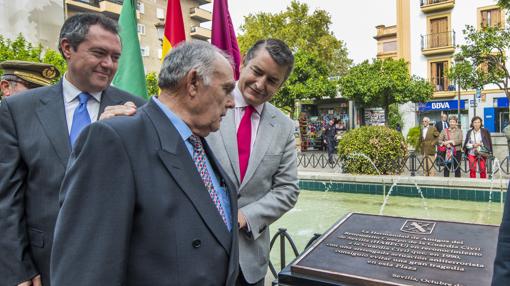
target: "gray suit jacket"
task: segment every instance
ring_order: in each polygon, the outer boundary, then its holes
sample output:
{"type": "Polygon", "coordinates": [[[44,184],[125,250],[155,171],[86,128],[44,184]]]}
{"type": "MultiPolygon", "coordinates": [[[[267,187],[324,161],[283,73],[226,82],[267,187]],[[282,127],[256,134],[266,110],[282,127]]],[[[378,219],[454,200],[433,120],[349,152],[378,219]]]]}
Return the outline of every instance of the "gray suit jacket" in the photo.
{"type": "MultiPolygon", "coordinates": [[[[229,232],[214,204],[179,133],[154,101],[150,101],[133,116],[112,118],[92,124],[81,133],[73,150],[61,189],[62,206],[57,220],[51,262],[51,278],[53,286],[84,285],[149,285],[204,286],[234,285],[238,267],[238,233],[234,230],[229,232]]],[[[232,222],[237,222],[237,205],[234,185],[227,180],[223,180],[231,202],[232,222]]],[[[206,144],[204,148],[220,180],[226,176],[206,144]]]]}
{"type": "MultiPolygon", "coordinates": [[[[0,250],[0,285],[14,285],[34,277],[37,273],[41,273],[43,286],[49,286],[49,266],[54,227],[58,211],[58,192],[71,150],[66,120],[61,81],[55,85],[35,89],[4,99],[0,106],[0,250]]],[[[116,88],[110,87],[103,92],[100,108],[100,114],[107,105],[122,104],[127,101],[132,101],[139,105],[143,103],[142,99],[131,95],[116,88]]]]}
{"type": "Polygon", "coordinates": [[[240,252],[240,267],[247,281],[253,283],[264,278],[268,268],[270,235],[268,226],[279,218],[294,206],[298,198],[297,159],[294,135],[294,123],[272,105],[265,103],[261,116],[258,132],[250,158],[244,180],[240,183],[240,176],[234,110],[229,110],[223,120],[219,131],[208,136],[207,140],[221,164],[238,189],[238,200],[239,208],[246,217],[251,231],[242,231],[239,236],[240,252]]]}

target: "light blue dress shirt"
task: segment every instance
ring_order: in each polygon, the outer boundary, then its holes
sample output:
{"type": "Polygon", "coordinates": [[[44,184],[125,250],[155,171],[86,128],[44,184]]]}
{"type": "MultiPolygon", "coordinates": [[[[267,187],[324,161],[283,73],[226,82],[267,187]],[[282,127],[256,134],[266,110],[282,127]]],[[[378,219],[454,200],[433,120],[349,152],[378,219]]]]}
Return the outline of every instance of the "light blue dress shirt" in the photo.
{"type": "MultiPolygon", "coordinates": [[[[152,97],[152,99],[158,106],[168,118],[173,125],[177,130],[185,144],[192,159],[193,156],[193,148],[192,144],[188,140],[192,133],[191,129],[187,126],[185,122],[181,119],[166,106],[162,103],[155,97],[152,97]]],[[[209,161],[206,153],[206,165],[212,181],[213,186],[217,193],[225,214],[227,222],[227,227],[229,231],[232,229],[231,220],[231,215],[230,209],[231,205],[229,197],[224,187],[220,183],[216,174],[209,161]]]]}

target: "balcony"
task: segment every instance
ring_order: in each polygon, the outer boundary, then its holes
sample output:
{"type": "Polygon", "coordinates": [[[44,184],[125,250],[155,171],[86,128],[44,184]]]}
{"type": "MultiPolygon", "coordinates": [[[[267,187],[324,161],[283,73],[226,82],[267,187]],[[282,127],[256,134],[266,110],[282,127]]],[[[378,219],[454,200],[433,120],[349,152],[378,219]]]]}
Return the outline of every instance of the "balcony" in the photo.
{"type": "Polygon", "coordinates": [[[65,0],[65,4],[67,5],[68,9],[74,12],[90,12],[103,13],[113,18],[117,19],[120,14],[122,6],[122,1],[118,0],[111,0],[107,1],[103,0],[65,0]]]}
{"type": "Polygon", "coordinates": [[[429,13],[447,10],[449,10],[453,8],[455,4],[455,0],[421,0],[420,2],[420,6],[423,13],[429,13]]]}
{"type": "Polygon", "coordinates": [[[190,35],[192,38],[206,41],[210,39],[211,37],[211,30],[203,27],[197,26],[192,26],[190,30],[190,35]]]}
{"type": "Polygon", "coordinates": [[[209,11],[202,9],[198,7],[194,7],[190,8],[190,16],[191,18],[196,20],[199,22],[203,22],[212,21],[212,13],[209,11]]]}
{"type": "Polygon", "coordinates": [[[455,31],[446,31],[448,32],[443,32],[424,35],[421,35],[421,46],[422,54],[426,56],[436,55],[443,54],[449,54],[454,53],[455,49],[455,31]]]}
{"type": "Polygon", "coordinates": [[[196,0],[194,1],[198,2],[199,5],[203,5],[212,3],[212,0],[196,0]]]}
{"type": "Polygon", "coordinates": [[[451,83],[447,77],[431,77],[430,79],[430,83],[432,84],[434,88],[434,92],[433,97],[436,98],[451,97],[455,95],[456,88],[452,81],[451,83]]]}

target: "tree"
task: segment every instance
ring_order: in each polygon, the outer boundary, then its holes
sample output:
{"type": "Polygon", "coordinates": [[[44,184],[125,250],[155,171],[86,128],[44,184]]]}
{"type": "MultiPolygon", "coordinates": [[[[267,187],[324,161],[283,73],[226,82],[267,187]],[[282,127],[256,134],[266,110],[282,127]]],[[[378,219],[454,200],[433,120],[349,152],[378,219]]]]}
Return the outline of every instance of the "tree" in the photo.
{"type": "Polygon", "coordinates": [[[323,98],[327,97],[332,98],[337,94],[337,80],[330,80],[327,75],[328,67],[323,61],[316,56],[299,50],[295,55],[295,63],[293,72],[285,84],[272,101],[275,105],[288,112],[292,115],[295,115],[295,106],[296,100],[303,99],[323,98]]]}
{"type": "MultiPolygon", "coordinates": [[[[60,71],[60,76],[62,76],[67,69],[66,62],[59,52],[51,49],[44,49],[41,44],[34,46],[25,39],[20,33],[14,41],[7,39],[0,35],[0,62],[7,60],[18,60],[47,63],[52,64],[60,71]]],[[[57,81],[61,78],[55,78],[54,81],[57,81]]]]}
{"type": "Polygon", "coordinates": [[[504,91],[506,97],[510,100],[509,82],[510,74],[507,65],[506,51],[510,48],[510,29],[499,27],[485,27],[479,30],[472,26],[468,25],[463,31],[465,38],[465,44],[460,46],[460,50],[455,56],[456,60],[456,64],[449,70],[448,75],[450,78],[457,79],[462,89],[466,89],[481,88],[488,84],[494,84],[504,91]]]}
{"type": "Polygon", "coordinates": [[[158,94],[159,90],[158,83],[158,76],[156,72],[151,72],[146,75],[146,81],[147,89],[149,97],[153,96],[158,94]]]}
{"type": "Polygon", "coordinates": [[[348,57],[348,53],[344,43],[336,38],[330,30],[331,18],[328,12],[319,9],[310,13],[308,5],[294,0],[285,11],[273,14],[267,13],[250,14],[244,18],[245,22],[241,27],[242,34],[238,36],[238,40],[241,53],[245,53],[258,40],[268,38],[278,38],[287,43],[295,55],[295,69],[288,81],[272,101],[275,105],[287,111],[292,112],[296,100],[332,97],[336,95],[335,81],[327,81],[331,77],[335,78],[346,73],[352,62],[348,57]]]}
{"type": "Polygon", "coordinates": [[[341,78],[339,82],[339,88],[342,96],[354,101],[362,107],[384,107],[386,123],[388,125],[389,106],[396,103],[399,104],[409,102],[425,102],[433,95],[433,87],[430,83],[419,77],[409,75],[407,63],[402,59],[398,60],[388,59],[384,60],[378,59],[374,59],[371,64],[368,60],[351,68],[348,73],[341,78]]]}

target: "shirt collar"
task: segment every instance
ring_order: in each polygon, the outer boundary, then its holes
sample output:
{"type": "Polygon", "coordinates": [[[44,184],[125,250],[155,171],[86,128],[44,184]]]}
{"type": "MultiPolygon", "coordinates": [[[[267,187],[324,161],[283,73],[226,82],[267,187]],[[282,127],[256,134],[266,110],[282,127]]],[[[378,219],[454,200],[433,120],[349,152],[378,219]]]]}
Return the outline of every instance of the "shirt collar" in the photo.
{"type": "MultiPolygon", "coordinates": [[[[63,88],[64,100],[67,104],[68,103],[74,100],[82,91],[75,86],[69,81],[66,79],[67,71],[62,78],[63,80],[63,88]]],[[[93,92],[95,93],[89,92],[89,94],[98,102],[100,102],[102,93],[101,91],[99,92],[93,92]]]]}
{"type": "MultiPolygon", "coordinates": [[[[248,105],[245,100],[239,88],[239,83],[237,83],[235,88],[233,91],[234,98],[235,102],[235,108],[244,108],[248,105]]],[[[260,115],[262,113],[264,106],[264,104],[261,104],[257,106],[252,106],[254,107],[256,112],[260,115]]]]}
{"type": "Polygon", "coordinates": [[[160,101],[158,99],[156,96],[153,96],[152,99],[154,101],[167,117],[177,130],[181,137],[183,141],[187,141],[189,137],[193,134],[191,130],[184,121],[173,112],[172,112],[170,108],[165,105],[160,101]]]}

